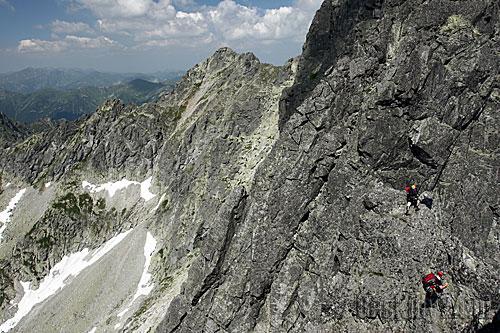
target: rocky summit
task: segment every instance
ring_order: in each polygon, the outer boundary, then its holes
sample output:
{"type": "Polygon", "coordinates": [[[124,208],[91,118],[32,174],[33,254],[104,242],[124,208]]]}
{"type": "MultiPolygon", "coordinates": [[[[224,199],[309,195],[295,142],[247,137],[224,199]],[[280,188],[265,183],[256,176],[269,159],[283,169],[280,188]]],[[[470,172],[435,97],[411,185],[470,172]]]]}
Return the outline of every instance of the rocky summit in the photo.
{"type": "Polygon", "coordinates": [[[34,132],[2,116],[0,120],[0,332],[486,332],[500,332],[500,213],[499,209],[500,141],[499,6],[495,0],[325,0],[312,22],[301,56],[279,67],[261,63],[253,54],[238,54],[225,47],[187,72],[173,91],[162,94],[157,101],[133,107],[111,99],[92,114],[73,122],[57,123],[34,132]],[[430,305],[421,282],[422,275],[442,270],[449,287],[430,305]],[[406,183],[416,183],[422,204],[406,213],[406,183]]]}

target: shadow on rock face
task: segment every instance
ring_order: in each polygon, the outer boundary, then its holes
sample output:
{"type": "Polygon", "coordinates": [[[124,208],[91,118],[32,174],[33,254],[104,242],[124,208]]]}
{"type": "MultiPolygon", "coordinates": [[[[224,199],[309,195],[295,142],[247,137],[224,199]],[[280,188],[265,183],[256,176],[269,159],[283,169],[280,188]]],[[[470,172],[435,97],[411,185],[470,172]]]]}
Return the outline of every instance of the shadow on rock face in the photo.
{"type": "Polygon", "coordinates": [[[500,310],[498,310],[493,319],[492,322],[484,326],[477,331],[479,333],[496,333],[500,332],[500,310]]]}
{"type": "Polygon", "coordinates": [[[432,209],[433,199],[429,197],[424,197],[420,202],[426,206],[427,208],[432,209]]]}

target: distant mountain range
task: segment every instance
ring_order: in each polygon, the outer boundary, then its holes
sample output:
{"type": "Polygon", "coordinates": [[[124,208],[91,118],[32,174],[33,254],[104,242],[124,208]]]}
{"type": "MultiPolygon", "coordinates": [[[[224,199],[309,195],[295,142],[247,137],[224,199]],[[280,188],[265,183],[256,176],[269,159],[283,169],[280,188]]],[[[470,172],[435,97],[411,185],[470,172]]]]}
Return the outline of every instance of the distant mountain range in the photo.
{"type": "Polygon", "coordinates": [[[181,77],[181,72],[161,72],[154,74],[130,74],[104,73],[95,71],[66,69],[29,68],[19,71],[0,75],[0,112],[4,113],[12,119],[18,122],[31,123],[46,118],[57,120],[62,119],[73,120],[78,118],[82,115],[94,112],[97,107],[108,99],[116,98],[125,103],[141,104],[155,99],[160,93],[173,88],[176,81],[181,77]]]}
{"type": "Polygon", "coordinates": [[[71,69],[37,68],[29,68],[14,72],[0,74],[0,90],[23,93],[31,93],[39,90],[48,88],[60,90],[68,90],[92,86],[93,87],[106,87],[128,82],[136,79],[140,79],[153,82],[176,81],[185,73],[181,71],[164,71],[151,74],[131,73],[115,73],[101,72],[93,70],[71,69]]]}

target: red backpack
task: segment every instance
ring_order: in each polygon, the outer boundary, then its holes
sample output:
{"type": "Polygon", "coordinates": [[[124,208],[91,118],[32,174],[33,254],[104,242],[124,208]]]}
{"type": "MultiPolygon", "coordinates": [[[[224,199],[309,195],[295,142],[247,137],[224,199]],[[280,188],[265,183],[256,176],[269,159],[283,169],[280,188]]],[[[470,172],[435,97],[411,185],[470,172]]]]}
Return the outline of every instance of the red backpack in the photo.
{"type": "Polygon", "coordinates": [[[436,276],[433,274],[435,273],[430,273],[428,274],[422,278],[422,283],[424,287],[424,288],[435,285],[436,281],[436,276]]]}

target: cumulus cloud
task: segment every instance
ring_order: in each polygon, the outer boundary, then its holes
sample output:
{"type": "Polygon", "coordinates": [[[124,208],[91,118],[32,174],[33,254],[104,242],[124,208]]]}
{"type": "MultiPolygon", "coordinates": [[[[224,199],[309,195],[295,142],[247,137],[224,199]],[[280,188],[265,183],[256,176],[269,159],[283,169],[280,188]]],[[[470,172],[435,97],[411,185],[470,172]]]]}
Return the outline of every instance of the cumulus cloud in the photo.
{"type": "Polygon", "coordinates": [[[296,7],[304,9],[312,10],[316,11],[315,10],[319,9],[320,6],[323,1],[324,0],[296,0],[295,5],[296,7]]]}
{"type": "Polygon", "coordinates": [[[86,23],[80,22],[69,22],[60,20],[56,20],[51,23],[50,27],[52,31],[53,32],[57,34],[66,34],[87,33],[92,33],[94,32],[92,28],[86,23]]]}
{"type": "Polygon", "coordinates": [[[4,7],[8,9],[13,12],[15,11],[15,8],[14,7],[9,1],[5,0],[0,0],[0,7],[4,7]]]}
{"type": "Polygon", "coordinates": [[[311,21],[322,0],[296,0],[292,5],[271,9],[263,9],[240,4],[233,0],[222,0],[215,6],[198,5],[192,0],[72,0],[72,8],[78,7],[90,11],[96,19],[94,28],[82,22],[53,21],[50,27],[54,35],[52,40],[38,40],[32,39],[24,40],[19,43],[18,50],[22,52],[46,52],[82,48],[108,48],[120,46],[124,49],[136,50],[158,48],[168,48],[174,46],[181,48],[190,48],[204,45],[214,47],[223,45],[235,48],[247,48],[252,45],[252,52],[260,46],[267,49],[274,44],[292,43],[297,46],[303,42],[311,21]],[[102,36],[94,38],[75,36],[83,34],[93,34],[102,36]]]}
{"type": "Polygon", "coordinates": [[[231,0],[227,0],[222,2],[215,8],[208,12],[208,18],[214,29],[225,40],[230,41],[243,39],[262,40],[274,40],[291,38],[305,35],[304,31],[308,28],[308,22],[309,16],[302,9],[291,7],[283,7],[276,9],[271,9],[267,10],[262,14],[255,8],[251,8],[240,5],[231,0]]]}
{"type": "Polygon", "coordinates": [[[31,39],[21,40],[18,45],[18,51],[24,53],[54,52],[71,51],[85,49],[117,48],[121,48],[120,44],[104,36],[100,36],[95,38],[81,37],[69,35],[64,38],[59,40],[53,40],[49,41],[47,40],[31,39]]]}
{"type": "MultiPolygon", "coordinates": [[[[203,6],[191,11],[178,11],[174,5],[180,1],[161,0],[157,2],[150,0],[131,1],[123,0],[76,0],[99,18],[97,26],[102,33],[129,36],[136,42],[150,45],[154,44],[154,40],[162,41],[155,44],[161,45],[171,45],[175,43],[174,39],[184,39],[188,36],[196,37],[192,40],[197,43],[200,38],[209,39],[220,43],[235,44],[242,41],[267,42],[274,40],[289,40],[298,41],[303,40],[315,11],[319,6],[322,0],[297,0],[293,6],[264,10],[239,4],[232,0],[221,1],[217,6],[203,6]]],[[[186,5],[192,1],[181,1],[186,5]]]]}

